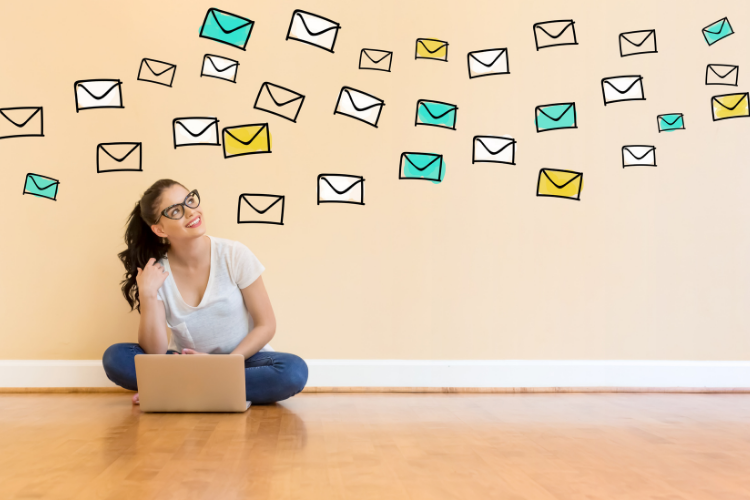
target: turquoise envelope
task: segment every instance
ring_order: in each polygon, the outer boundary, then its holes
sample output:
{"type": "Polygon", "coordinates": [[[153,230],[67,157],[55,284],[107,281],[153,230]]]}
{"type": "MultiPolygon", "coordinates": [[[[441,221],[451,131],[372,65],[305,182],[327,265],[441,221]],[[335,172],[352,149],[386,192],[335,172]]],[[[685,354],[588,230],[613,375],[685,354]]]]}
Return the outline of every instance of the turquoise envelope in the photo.
{"type": "Polygon", "coordinates": [[[445,164],[442,155],[427,153],[406,152],[401,154],[401,167],[399,179],[413,179],[428,180],[437,183],[443,180],[445,172],[445,164]]]}
{"type": "Polygon", "coordinates": [[[562,103],[556,104],[536,106],[536,120],[537,132],[549,130],[573,128],[577,128],[576,117],[575,103],[562,103]]]}
{"type": "Polygon", "coordinates": [[[245,50],[245,47],[249,39],[254,23],[252,20],[213,8],[209,8],[206,17],[200,31],[200,37],[202,37],[210,39],[245,50]]]}
{"type": "Polygon", "coordinates": [[[658,115],[657,120],[658,120],[659,132],[664,131],[670,131],[684,129],[684,122],[683,115],[678,113],[674,113],[672,114],[658,115]]]}
{"type": "Polygon", "coordinates": [[[31,194],[40,197],[56,200],[57,191],[58,191],[59,180],[54,179],[37,174],[29,173],[27,175],[23,194],[31,194]]]}
{"type": "Polygon", "coordinates": [[[456,122],[457,106],[455,105],[442,102],[434,101],[419,100],[417,104],[417,115],[415,125],[427,125],[455,129],[456,122]]]}
{"type": "Polygon", "coordinates": [[[728,20],[726,17],[702,29],[704,37],[709,45],[710,45],[734,33],[728,20]]]}

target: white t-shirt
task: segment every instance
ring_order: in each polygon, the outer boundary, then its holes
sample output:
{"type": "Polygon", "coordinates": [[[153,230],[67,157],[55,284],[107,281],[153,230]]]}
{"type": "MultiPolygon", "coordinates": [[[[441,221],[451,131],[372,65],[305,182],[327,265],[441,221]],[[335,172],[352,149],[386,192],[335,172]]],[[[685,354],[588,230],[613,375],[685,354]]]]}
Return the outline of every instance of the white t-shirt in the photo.
{"type": "MultiPolygon", "coordinates": [[[[266,269],[248,247],[241,242],[223,238],[209,236],[211,244],[211,262],[208,285],[200,303],[196,308],[185,303],[176,285],[166,256],[158,261],[169,274],[157,293],[157,299],[164,302],[167,326],[171,329],[172,334],[168,349],[180,351],[184,348],[215,354],[228,354],[237,346],[254,327],[254,322],[245,305],[241,290],[253,283],[266,269]]],[[[260,351],[274,351],[267,343],[260,351]]]]}

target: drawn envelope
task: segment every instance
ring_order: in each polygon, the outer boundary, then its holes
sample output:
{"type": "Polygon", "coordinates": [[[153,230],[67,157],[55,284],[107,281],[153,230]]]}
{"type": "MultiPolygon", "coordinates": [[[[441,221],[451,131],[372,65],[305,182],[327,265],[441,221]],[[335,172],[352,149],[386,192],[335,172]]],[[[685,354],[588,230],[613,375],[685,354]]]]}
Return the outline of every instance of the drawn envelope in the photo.
{"type": "Polygon", "coordinates": [[[238,215],[238,224],[247,223],[276,224],[283,225],[285,197],[280,195],[244,193],[239,196],[238,215]]]}
{"type": "Polygon", "coordinates": [[[583,173],[574,171],[542,168],[539,174],[537,189],[537,196],[548,197],[556,197],[576,200],[580,201],[580,196],[583,183],[583,173]]]}
{"type": "Polygon", "coordinates": [[[369,124],[376,127],[383,107],[385,105],[384,101],[371,95],[349,87],[344,86],[341,90],[335,109],[334,114],[340,114],[351,117],[369,124]]]}
{"type": "Polygon", "coordinates": [[[144,58],[141,63],[138,75],[137,80],[150,82],[170,87],[171,88],[176,71],[176,65],[152,59],[144,58]]]}
{"type": "Polygon", "coordinates": [[[415,59],[428,59],[447,62],[448,54],[448,42],[435,39],[423,38],[418,38],[416,41],[416,46],[415,59]]]}
{"type": "Polygon", "coordinates": [[[631,166],[649,166],[656,167],[655,152],[656,146],[634,145],[622,146],[622,152],[623,168],[631,166]]]}
{"type": "Polygon", "coordinates": [[[123,108],[121,89],[122,81],[115,79],[99,79],[97,80],[82,80],[74,82],[74,87],[76,98],[76,108],[77,112],[84,109],[105,108],[123,108]]]}
{"type": "Polygon", "coordinates": [[[56,197],[60,181],[55,179],[37,174],[28,173],[26,177],[23,194],[30,194],[39,197],[50,199],[56,202],[56,197]]]}
{"type": "Polygon", "coordinates": [[[142,171],[142,143],[138,142],[116,142],[114,143],[102,143],[97,145],[97,173],[105,172],[124,171],[142,171]]]}
{"type": "Polygon", "coordinates": [[[515,165],[515,155],[516,141],[512,137],[506,136],[474,136],[473,141],[473,152],[472,163],[483,162],[501,163],[515,165]]]}
{"type": "Polygon", "coordinates": [[[509,74],[508,55],[506,48],[499,48],[495,49],[489,49],[471,52],[467,55],[468,62],[469,78],[475,78],[485,76],[505,74],[509,74]]]}
{"type": "Polygon", "coordinates": [[[706,85],[719,85],[738,86],[738,75],[739,67],[735,65],[709,64],[708,63],[706,71],[706,79],[705,81],[706,85]]]}
{"type": "Polygon", "coordinates": [[[680,130],[685,129],[684,123],[684,119],[683,114],[679,113],[668,114],[658,115],[657,118],[659,132],[665,131],[669,131],[680,130]]]}
{"type": "Polygon", "coordinates": [[[420,125],[424,125],[450,129],[455,130],[457,114],[457,106],[452,104],[436,101],[418,100],[417,105],[417,111],[415,121],[415,126],[420,125]]]}
{"type": "Polygon", "coordinates": [[[556,20],[545,22],[537,23],[533,25],[534,36],[537,50],[550,47],[568,45],[578,45],[573,20],[556,20]]]}
{"type": "Polygon", "coordinates": [[[326,18],[301,10],[295,10],[293,13],[286,39],[296,40],[307,44],[312,45],[333,53],[338,31],[341,27],[340,24],[326,18]]]}
{"type": "Polygon", "coordinates": [[[206,145],[219,146],[218,119],[214,117],[184,117],[173,119],[173,127],[174,147],[201,145],[206,145]]]}
{"type": "Polygon", "coordinates": [[[713,96],[711,99],[713,115],[713,120],[715,121],[733,118],[750,117],[750,109],[748,105],[750,99],[748,93],[738,93],[736,94],[729,94],[713,96]]]}
{"type": "Polygon", "coordinates": [[[207,12],[204,22],[201,28],[199,36],[205,38],[209,39],[245,50],[253,28],[255,23],[252,20],[214,8],[210,8],[207,12]]]}
{"type": "Polygon", "coordinates": [[[43,137],[43,107],[14,107],[12,108],[0,108],[0,139],[23,137],[43,137]]]}
{"type": "Polygon", "coordinates": [[[709,46],[721,40],[734,33],[728,20],[726,17],[702,29],[704,37],[709,46]]]}
{"type": "Polygon", "coordinates": [[[657,53],[656,37],[655,30],[645,30],[626,32],[619,35],[620,56],[623,57],[640,54],[653,53],[657,53]]]}
{"type": "Polygon", "coordinates": [[[376,70],[390,72],[392,60],[393,52],[381,50],[365,48],[361,50],[359,65],[359,69],[363,69],[376,70]]]}
{"type": "Polygon", "coordinates": [[[271,153],[271,138],[267,122],[265,123],[229,127],[223,128],[224,158],[263,153],[271,153]]]}
{"type": "Polygon", "coordinates": [[[264,82],[261,86],[259,93],[254,104],[254,108],[265,111],[288,120],[295,122],[301,109],[305,96],[289,89],[269,82],[264,82]]]}
{"type": "Polygon", "coordinates": [[[216,78],[236,83],[237,72],[239,64],[239,62],[234,60],[210,54],[206,54],[204,57],[202,69],[200,77],[204,76],[216,78]]]}
{"type": "Polygon", "coordinates": [[[601,82],[605,106],[610,103],[615,102],[638,100],[645,100],[643,88],[643,77],[639,75],[630,75],[626,76],[612,77],[603,78],[601,82]]]}
{"type": "Polygon", "coordinates": [[[364,205],[364,178],[360,176],[341,174],[328,174],[319,174],[318,179],[318,204],[323,203],[343,203],[364,205]]]}
{"type": "Polygon", "coordinates": [[[558,103],[539,106],[536,107],[536,122],[537,132],[540,132],[559,129],[577,128],[577,121],[575,103],[558,103]]]}
{"type": "Polygon", "coordinates": [[[429,153],[408,152],[404,152],[401,156],[399,179],[403,179],[424,180],[436,182],[442,182],[445,171],[445,167],[442,155],[429,153]]]}

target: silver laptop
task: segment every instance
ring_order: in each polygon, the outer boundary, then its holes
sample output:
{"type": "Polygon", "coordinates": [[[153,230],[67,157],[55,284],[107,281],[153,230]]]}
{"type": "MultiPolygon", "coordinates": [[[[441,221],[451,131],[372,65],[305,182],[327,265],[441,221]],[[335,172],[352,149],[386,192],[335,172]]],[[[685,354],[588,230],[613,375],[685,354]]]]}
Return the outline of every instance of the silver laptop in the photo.
{"type": "Polygon", "coordinates": [[[246,400],[245,373],[244,358],[243,354],[197,355],[153,354],[138,354],[134,356],[141,412],[245,412],[252,403],[246,400]]]}

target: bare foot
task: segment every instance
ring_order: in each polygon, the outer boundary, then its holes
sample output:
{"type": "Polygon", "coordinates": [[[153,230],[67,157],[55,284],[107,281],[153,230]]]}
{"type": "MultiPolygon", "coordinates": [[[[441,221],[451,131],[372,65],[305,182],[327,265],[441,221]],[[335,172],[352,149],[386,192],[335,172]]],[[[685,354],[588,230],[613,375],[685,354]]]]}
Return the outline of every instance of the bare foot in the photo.
{"type": "Polygon", "coordinates": [[[139,399],[139,394],[137,393],[133,396],[132,400],[133,404],[140,404],[139,399]]]}

